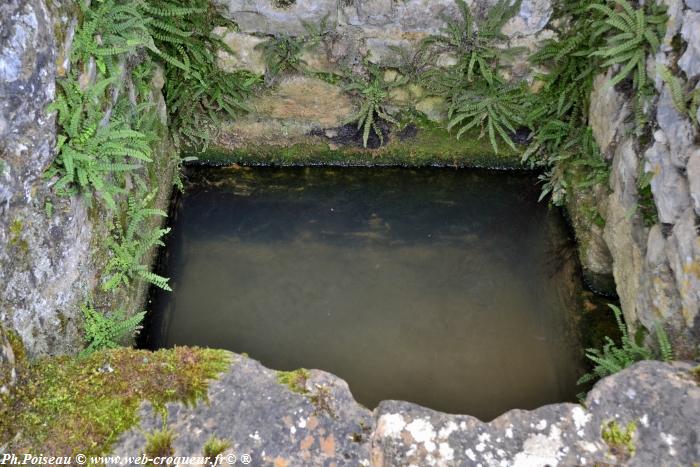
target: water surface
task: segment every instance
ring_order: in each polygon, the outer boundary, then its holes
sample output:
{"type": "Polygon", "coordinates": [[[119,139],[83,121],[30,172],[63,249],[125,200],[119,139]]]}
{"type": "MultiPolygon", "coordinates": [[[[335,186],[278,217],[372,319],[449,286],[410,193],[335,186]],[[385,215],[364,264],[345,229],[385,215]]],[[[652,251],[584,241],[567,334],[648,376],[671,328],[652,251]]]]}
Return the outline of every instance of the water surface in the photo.
{"type": "Polygon", "coordinates": [[[576,330],[575,279],[566,263],[572,252],[559,213],[536,201],[539,192],[534,175],[450,169],[305,168],[301,169],[244,168],[196,170],[174,212],[164,271],[172,278],[173,292],[158,294],[145,338],[148,346],[199,345],[242,351],[274,369],[319,368],[346,379],[356,399],[371,409],[382,399],[402,399],[451,413],[466,413],[488,420],[511,408],[530,409],[548,403],[575,399],[577,378],[582,374],[581,351],[576,330]]]}

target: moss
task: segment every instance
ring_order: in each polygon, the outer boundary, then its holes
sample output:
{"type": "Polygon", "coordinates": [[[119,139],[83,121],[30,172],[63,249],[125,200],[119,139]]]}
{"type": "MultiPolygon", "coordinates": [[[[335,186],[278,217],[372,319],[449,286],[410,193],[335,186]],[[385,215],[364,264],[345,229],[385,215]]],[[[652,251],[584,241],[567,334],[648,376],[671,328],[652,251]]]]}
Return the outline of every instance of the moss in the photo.
{"type": "Polygon", "coordinates": [[[18,247],[25,256],[29,251],[29,245],[27,241],[21,237],[24,229],[24,225],[19,219],[15,219],[11,224],[9,229],[10,235],[9,243],[13,246],[18,247]]]}
{"type": "Polygon", "coordinates": [[[218,146],[213,146],[204,154],[189,154],[197,156],[199,164],[216,165],[226,165],[231,164],[289,166],[312,165],[369,166],[410,166],[414,167],[431,166],[478,167],[491,168],[523,168],[518,153],[509,149],[495,155],[487,138],[479,138],[478,130],[464,136],[459,140],[437,125],[418,129],[414,136],[401,139],[398,132],[390,137],[388,144],[377,149],[368,149],[353,146],[335,147],[320,138],[287,146],[263,144],[231,149],[218,146]]]}
{"type": "MultiPolygon", "coordinates": [[[[6,436],[21,429],[21,437],[9,447],[17,453],[44,452],[98,454],[108,453],[112,444],[121,433],[138,423],[138,407],[143,400],[148,400],[159,410],[164,410],[165,402],[180,401],[191,404],[206,397],[208,381],[227,368],[231,355],[226,351],[182,347],[154,352],[123,348],[96,352],[85,358],[65,357],[51,357],[39,360],[31,365],[22,381],[21,388],[11,402],[11,417],[0,419],[0,433],[6,436]]],[[[0,440],[0,445],[11,440],[10,436],[0,440]]]]}
{"type": "Polygon", "coordinates": [[[601,426],[601,437],[608,445],[612,454],[619,459],[627,459],[633,455],[635,451],[634,438],[634,434],[637,429],[636,422],[630,421],[623,430],[615,419],[601,426]]]}
{"type": "Polygon", "coordinates": [[[329,388],[325,386],[317,386],[315,392],[309,396],[310,401],[315,407],[315,413],[318,414],[325,413],[331,417],[335,417],[335,412],[331,404],[332,396],[329,388]]]}
{"type": "Polygon", "coordinates": [[[146,434],[146,442],[145,453],[149,458],[164,457],[166,458],[174,455],[174,451],[173,444],[175,436],[174,432],[170,429],[165,428],[161,429],[155,430],[150,433],[146,434]]]}
{"type": "Polygon", "coordinates": [[[287,386],[292,391],[301,394],[307,394],[306,383],[310,376],[309,370],[302,368],[292,371],[277,371],[277,379],[278,383],[287,386]]]}
{"type": "MultiPolygon", "coordinates": [[[[13,380],[21,380],[26,370],[27,364],[27,360],[25,350],[20,337],[13,330],[5,330],[0,324],[0,345],[5,345],[1,342],[3,334],[10,347],[14,358],[14,364],[5,364],[0,360],[0,387],[11,384],[13,380]],[[14,376],[12,373],[14,369],[14,376]]],[[[13,415],[13,398],[18,388],[9,388],[9,392],[0,392],[0,447],[3,443],[3,440],[10,439],[14,431],[11,424],[2,422],[10,419],[13,415]]]]}
{"type": "Polygon", "coordinates": [[[204,456],[213,459],[231,447],[231,443],[225,440],[216,437],[212,435],[205,443],[203,448],[203,452],[204,456]]]}
{"type": "Polygon", "coordinates": [[[25,368],[28,362],[25,348],[21,338],[14,330],[5,330],[7,339],[12,349],[14,355],[15,363],[16,368],[25,368]]]}
{"type": "Polygon", "coordinates": [[[690,370],[691,374],[695,380],[698,385],[700,385],[700,365],[697,366],[690,370]]]}

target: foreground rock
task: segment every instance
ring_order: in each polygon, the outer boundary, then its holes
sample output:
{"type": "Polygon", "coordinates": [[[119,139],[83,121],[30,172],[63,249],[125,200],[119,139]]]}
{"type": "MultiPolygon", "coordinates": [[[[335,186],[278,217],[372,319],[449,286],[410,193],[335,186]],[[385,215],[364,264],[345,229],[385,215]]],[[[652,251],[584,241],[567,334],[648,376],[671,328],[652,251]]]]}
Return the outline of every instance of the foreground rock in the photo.
{"type": "Polygon", "coordinates": [[[658,362],[642,362],[627,370],[599,382],[588,395],[585,407],[577,404],[553,404],[533,411],[513,410],[486,424],[470,416],[443,414],[405,402],[387,401],[382,403],[375,412],[377,423],[372,439],[372,460],[374,465],[466,465],[515,466],[621,464],[648,466],[655,465],[690,465],[700,459],[700,387],[693,377],[691,365],[682,363],[669,365],[658,362]],[[614,443],[611,436],[601,437],[603,430],[611,421],[623,436],[627,433],[632,437],[628,443],[614,443]]]}
{"type": "MultiPolygon", "coordinates": [[[[241,356],[234,358],[231,369],[209,387],[209,401],[190,408],[182,404],[167,404],[167,426],[176,432],[173,446],[176,456],[201,456],[206,442],[212,436],[228,441],[231,447],[224,455],[251,455],[251,465],[297,466],[306,465],[369,465],[369,437],[373,424],[370,411],[355,402],[346,383],[333,375],[312,369],[305,381],[300,381],[295,391],[279,383],[277,372],[265,368],[256,361],[241,356]]],[[[114,455],[135,456],[146,451],[146,434],[163,427],[163,417],[148,404],[141,409],[141,425],[123,435],[114,450],[114,455]]]]}
{"type": "MultiPolygon", "coordinates": [[[[225,454],[250,455],[252,465],[304,465],[449,466],[454,465],[515,466],[619,464],[628,465],[691,465],[700,459],[700,384],[694,366],[688,363],[643,362],[598,383],[588,395],[585,406],[569,403],[548,405],[533,411],[513,410],[488,423],[466,415],[448,415],[406,402],[385,401],[372,413],[354,401],[345,382],[328,373],[312,370],[296,392],[278,382],[278,374],[245,357],[236,357],[229,371],[209,387],[209,401],[190,408],[180,403],[167,405],[167,426],[177,433],[173,445],[176,456],[202,456],[204,443],[213,436],[229,441],[231,446],[225,454]]],[[[135,456],[144,451],[146,443],[145,435],[163,426],[163,419],[149,404],[141,408],[141,425],[122,435],[114,450],[114,454],[135,456]]]]}

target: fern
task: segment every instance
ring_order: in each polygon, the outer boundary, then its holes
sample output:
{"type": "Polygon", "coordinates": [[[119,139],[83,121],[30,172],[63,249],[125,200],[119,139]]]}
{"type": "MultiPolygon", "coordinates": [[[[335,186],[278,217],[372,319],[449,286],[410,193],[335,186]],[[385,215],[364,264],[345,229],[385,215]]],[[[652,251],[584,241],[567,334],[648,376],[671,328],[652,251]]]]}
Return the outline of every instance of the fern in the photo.
{"type": "Polygon", "coordinates": [[[458,138],[465,132],[473,128],[479,127],[481,131],[480,139],[487,133],[494,151],[498,154],[498,145],[497,140],[501,140],[514,150],[515,146],[510,135],[515,133],[517,126],[522,122],[519,116],[523,113],[522,104],[522,90],[521,86],[500,85],[498,86],[484,86],[469,88],[453,97],[448,113],[448,130],[458,128],[457,134],[458,138]]]}
{"type": "Polygon", "coordinates": [[[459,62],[456,66],[465,77],[468,82],[473,82],[477,77],[481,77],[491,85],[502,80],[495,71],[500,57],[516,52],[516,49],[500,49],[496,46],[497,42],[508,38],[501,33],[502,26],[519,10],[521,0],[517,0],[512,4],[507,0],[499,0],[497,4],[490,9],[486,17],[481,21],[477,21],[466,2],[462,0],[454,0],[460,13],[460,19],[446,18],[446,25],[441,34],[428,36],[424,41],[424,47],[431,47],[438,53],[450,52],[456,54],[459,62]]]}
{"type": "Polygon", "coordinates": [[[84,0],[80,0],[78,4],[82,15],[82,22],[76,32],[71,50],[71,56],[74,63],[81,62],[86,64],[93,58],[97,67],[104,76],[117,76],[117,61],[120,56],[134,52],[140,47],[153,47],[153,42],[147,28],[147,21],[143,16],[140,8],[141,2],[133,1],[104,0],[88,2],[84,0]]]}
{"type": "Polygon", "coordinates": [[[280,73],[302,72],[307,64],[300,58],[304,47],[304,40],[283,34],[271,38],[257,45],[256,48],[261,50],[263,59],[266,65],[266,69],[265,80],[268,85],[272,84],[280,73]]]}
{"type": "Polygon", "coordinates": [[[317,24],[301,20],[307,34],[299,37],[293,37],[287,34],[278,34],[257,45],[256,49],[261,49],[263,59],[266,65],[265,81],[268,86],[273,84],[278,76],[283,73],[305,73],[311,71],[307,69],[307,64],[300,58],[303,52],[318,46],[323,38],[329,31],[327,23],[329,17],[326,16],[317,24]]]}
{"type": "Polygon", "coordinates": [[[165,82],[164,93],[170,117],[170,126],[177,142],[203,150],[207,147],[215,128],[221,120],[221,115],[232,117],[249,110],[245,103],[253,87],[260,79],[246,72],[227,73],[216,66],[216,50],[230,50],[222,40],[211,32],[214,26],[224,23],[207,0],[186,0],[177,2],[166,0],[144,0],[143,12],[149,19],[147,24],[155,47],[149,48],[153,58],[162,62],[165,69],[165,82]]]}
{"type": "MultiPolygon", "coordinates": [[[[622,311],[617,307],[611,304],[609,306],[614,313],[617,325],[621,335],[620,344],[616,344],[611,338],[606,337],[602,349],[590,348],[586,350],[586,357],[594,363],[593,371],[585,374],[578,380],[578,384],[584,384],[618,372],[639,361],[654,359],[654,351],[641,344],[629,334],[627,327],[622,320],[622,311]]],[[[656,335],[660,350],[660,357],[665,361],[670,361],[674,356],[668,339],[661,326],[656,325],[656,335]]]]}
{"type": "Polygon", "coordinates": [[[124,313],[120,310],[115,312],[110,316],[105,315],[88,305],[83,305],[82,310],[85,321],[85,337],[89,345],[83,350],[83,354],[89,354],[102,349],[116,348],[126,339],[134,336],[140,328],[146,312],[145,311],[137,313],[130,317],[126,317],[124,313]]]}
{"type": "Polygon", "coordinates": [[[415,50],[407,50],[406,48],[393,45],[389,45],[389,49],[396,55],[398,59],[397,70],[408,82],[419,83],[423,80],[423,75],[430,69],[431,63],[431,57],[426,48],[420,47],[415,50]]]}
{"type": "Polygon", "coordinates": [[[143,13],[149,18],[148,25],[149,34],[153,39],[153,46],[149,50],[168,65],[178,68],[186,74],[190,74],[192,61],[202,61],[214,62],[214,57],[209,45],[216,40],[210,33],[211,25],[207,28],[204,23],[209,17],[209,6],[207,2],[202,0],[189,0],[177,3],[166,0],[145,0],[142,4],[143,13]]]}
{"type": "Polygon", "coordinates": [[[250,111],[245,102],[252,90],[260,81],[259,77],[244,71],[232,73],[226,73],[218,69],[215,64],[202,64],[187,77],[182,77],[177,68],[166,67],[165,97],[170,116],[170,125],[178,141],[202,151],[206,149],[223,115],[235,118],[238,114],[250,111]]]}
{"type": "Polygon", "coordinates": [[[122,285],[128,286],[132,280],[138,278],[165,290],[172,290],[168,284],[169,279],[152,273],[147,265],[143,263],[144,258],[151,249],[156,246],[163,246],[162,237],[170,232],[169,228],[157,228],[151,229],[145,228],[146,220],[153,216],[166,217],[167,215],[164,211],[147,207],[155,195],[155,190],[142,199],[138,199],[134,197],[129,197],[126,221],[126,227],[122,229],[115,238],[108,238],[107,243],[113,255],[105,267],[108,278],[102,285],[103,290],[110,291],[122,285]]]}
{"type": "Polygon", "coordinates": [[[344,87],[344,91],[352,91],[356,93],[360,96],[362,102],[359,110],[345,121],[346,124],[356,122],[358,130],[363,129],[363,145],[366,149],[370,133],[373,130],[378,137],[381,145],[383,142],[383,134],[379,124],[379,119],[398,125],[398,122],[385,111],[384,106],[386,100],[390,89],[405,84],[406,80],[404,77],[391,82],[384,81],[382,71],[375,65],[367,62],[367,65],[370,75],[368,80],[362,79],[355,76],[350,76],[351,83],[344,87]]]}
{"type": "Polygon", "coordinates": [[[112,83],[114,79],[103,79],[84,92],[80,89],[75,78],[71,78],[59,81],[60,90],[54,103],[49,106],[48,111],[58,111],[57,120],[63,131],[59,136],[57,144],[57,156],[52,166],[47,173],[48,177],[58,176],[55,187],[59,193],[71,194],[81,192],[90,200],[94,192],[101,197],[111,209],[116,209],[115,196],[124,191],[116,182],[116,173],[131,171],[141,166],[141,162],[151,162],[150,149],[143,133],[132,129],[126,122],[114,116],[107,124],[102,124],[103,113],[95,103],[101,99],[107,87],[112,83]]]}
{"type": "Polygon", "coordinates": [[[605,39],[597,33],[596,25],[604,19],[604,14],[591,7],[591,2],[584,0],[575,0],[557,5],[557,21],[564,25],[557,38],[545,41],[539,51],[529,58],[534,64],[546,67],[548,71],[535,77],[544,85],[537,94],[528,96],[524,103],[525,112],[524,121],[532,130],[530,143],[522,158],[523,162],[533,167],[545,168],[539,178],[542,185],[540,200],[551,194],[550,202],[556,205],[563,205],[571,188],[584,190],[607,180],[609,173],[608,163],[602,158],[592,136],[588,121],[590,96],[594,79],[600,68],[601,58],[591,54],[605,46],[605,39]]]}
{"type": "Polygon", "coordinates": [[[691,121],[696,125],[700,125],[700,121],[698,121],[698,108],[700,104],[700,87],[693,90],[687,90],[688,85],[684,85],[681,79],[671,73],[668,68],[658,63],[657,71],[663,80],[668,86],[674,106],[679,113],[687,115],[691,121]]]}
{"type": "Polygon", "coordinates": [[[659,5],[652,1],[648,3],[646,7],[633,8],[627,0],[615,0],[616,10],[606,5],[596,4],[591,5],[590,9],[604,14],[606,18],[596,22],[596,35],[607,35],[606,46],[592,53],[592,56],[599,56],[604,60],[600,66],[607,67],[620,64],[621,70],[610,80],[609,85],[615,85],[632,74],[635,89],[642,89],[646,83],[646,54],[654,53],[659,48],[661,39],[665,33],[665,26],[667,19],[665,6],[659,5]]]}

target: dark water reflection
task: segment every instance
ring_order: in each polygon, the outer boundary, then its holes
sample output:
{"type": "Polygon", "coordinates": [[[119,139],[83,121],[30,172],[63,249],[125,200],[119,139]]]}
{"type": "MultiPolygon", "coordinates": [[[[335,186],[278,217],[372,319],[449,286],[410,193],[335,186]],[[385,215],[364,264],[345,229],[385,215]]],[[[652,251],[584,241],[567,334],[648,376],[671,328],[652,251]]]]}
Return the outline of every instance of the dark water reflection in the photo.
{"type": "Polygon", "coordinates": [[[536,201],[539,191],[531,174],[439,169],[262,169],[197,171],[176,209],[165,265],[175,292],[158,294],[145,338],[152,348],[186,344],[224,348],[246,353],[273,369],[317,368],[333,372],[347,381],[356,399],[372,409],[382,399],[403,399],[447,412],[471,414],[487,420],[511,408],[532,408],[548,403],[574,399],[576,378],[582,373],[580,344],[576,330],[576,271],[567,260],[571,252],[559,214],[536,201]]]}

